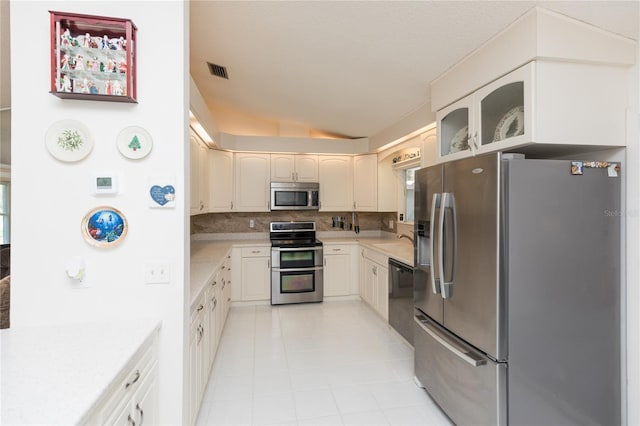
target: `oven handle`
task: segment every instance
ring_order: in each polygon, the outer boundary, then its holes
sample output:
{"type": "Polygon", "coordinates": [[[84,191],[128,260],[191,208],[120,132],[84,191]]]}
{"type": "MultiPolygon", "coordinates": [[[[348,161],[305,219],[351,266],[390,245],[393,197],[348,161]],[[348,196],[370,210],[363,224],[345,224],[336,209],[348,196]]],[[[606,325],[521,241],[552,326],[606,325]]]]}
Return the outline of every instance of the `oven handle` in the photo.
{"type": "Polygon", "coordinates": [[[272,247],[272,251],[279,252],[294,251],[298,251],[321,250],[323,249],[322,245],[317,247],[296,247],[290,248],[272,247]]]}
{"type": "Polygon", "coordinates": [[[320,267],[299,268],[272,268],[272,271],[277,272],[302,272],[315,271],[319,271],[323,270],[323,266],[318,266],[320,267]]]}

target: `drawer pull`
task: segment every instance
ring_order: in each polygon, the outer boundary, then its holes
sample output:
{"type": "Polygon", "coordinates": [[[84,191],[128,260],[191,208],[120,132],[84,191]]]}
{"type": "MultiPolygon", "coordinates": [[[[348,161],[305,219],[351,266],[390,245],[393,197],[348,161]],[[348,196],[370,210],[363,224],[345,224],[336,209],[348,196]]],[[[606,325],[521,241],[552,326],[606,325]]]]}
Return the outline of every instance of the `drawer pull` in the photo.
{"type": "Polygon", "coordinates": [[[197,312],[199,312],[205,307],[201,304],[200,304],[197,309],[197,312]]]}
{"type": "Polygon", "coordinates": [[[141,408],[138,402],[136,405],[136,409],[140,414],[140,426],[144,425],[143,424],[144,418],[144,412],[141,408]]]}
{"type": "Polygon", "coordinates": [[[134,420],[133,419],[129,413],[128,418],[128,420],[127,418],[129,424],[132,426],[136,426],[136,424],[134,420]]]}
{"type": "Polygon", "coordinates": [[[332,251],[337,252],[337,251],[341,251],[343,249],[337,248],[333,248],[332,251]]]}
{"type": "Polygon", "coordinates": [[[135,373],[134,378],[130,381],[125,384],[125,389],[129,388],[130,386],[134,384],[139,380],[140,376],[141,375],[139,370],[136,370],[135,373]]]}

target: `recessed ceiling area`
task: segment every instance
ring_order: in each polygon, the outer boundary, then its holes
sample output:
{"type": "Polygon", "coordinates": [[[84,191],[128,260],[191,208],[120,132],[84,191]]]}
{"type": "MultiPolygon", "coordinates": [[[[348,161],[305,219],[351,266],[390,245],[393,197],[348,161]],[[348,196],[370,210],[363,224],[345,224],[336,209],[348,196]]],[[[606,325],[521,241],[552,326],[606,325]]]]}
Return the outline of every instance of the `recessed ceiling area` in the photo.
{"type": "Polygon", "coordinates": [[[190,72],[220,131],[233,134],[270,135],[279,128],[294,128],[349,138],[368,137],[378,134],[409,115],[430,105],[429,83],[534,6],[545,7],[632,39],[638,38],[638,1],[190,1],[190,72]],[[229,80],[211,76],[207,62],[226,65],[229,80]]]}

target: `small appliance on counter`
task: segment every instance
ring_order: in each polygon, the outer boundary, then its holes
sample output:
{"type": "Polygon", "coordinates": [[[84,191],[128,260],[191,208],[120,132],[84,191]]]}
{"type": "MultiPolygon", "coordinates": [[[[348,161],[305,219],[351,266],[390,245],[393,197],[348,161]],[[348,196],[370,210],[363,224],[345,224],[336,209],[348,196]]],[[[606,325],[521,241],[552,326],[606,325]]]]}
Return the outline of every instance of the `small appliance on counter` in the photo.
{"type": "Polygon", "coordinates": [[[295,222],[270,222],[270,239],[272,244],[271,255],[271,305],[295,303],[323,302],[323,243],[316,239],[316,231],[315,222],[295,222]]]}

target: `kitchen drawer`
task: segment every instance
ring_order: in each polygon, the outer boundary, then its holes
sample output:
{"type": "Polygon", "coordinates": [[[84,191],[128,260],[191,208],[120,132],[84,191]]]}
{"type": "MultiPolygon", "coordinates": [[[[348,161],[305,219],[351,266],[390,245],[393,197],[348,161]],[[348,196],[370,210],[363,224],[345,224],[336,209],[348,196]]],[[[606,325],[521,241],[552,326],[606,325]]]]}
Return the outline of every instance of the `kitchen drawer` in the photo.
{"type": "Polygon", "coordinates": [[[323,247],[323,251],[324,255],[341,254],[351,254],[351,247],[350,245],[338,244],[324,244],[323,247]]]}
{"type": "Polygon", "coordinates": [[[506,425],[506,406],[501,397],[506,391],[506,364],[495,362],[449,333],[422,314],[418,312],[414,318],[414,345],[415,349],[414,362],[415,375],[431,396],[456,424],[469,424],[506,425]]]}
{"type": "Polygon", "coordinates": [[[264,247],[245,247],[241,249],[241,257],[261,257],[270,256],[271,252],[271,246],[266,246],[264,247]]]}
{"type": "Polygon", "coordinates": [[[194,320],[203,310],[206,303],[206,297],[205,292],[202,292],[202,293],[198,298],[194,304],[192,305],[190,313],[190,323],[193,323],[194,320]]]}
{"type": "Polygon", "coordinates": [[[364,256],[369,259],[378,264],[386,268],[388,263],[388,256],[377,251],[371,249],[365,248],[364,251],[364,256]]]}
{"type": "Polygon", "coordinates": [[[133,366],[126,369],[127,373],[118,383],[113,389],[111,396],[104,405],[100,411],[100,417],[104,421],[108,418],[112,417],[115,413],[121,411],[131,397],[136,391],[144,379],[151,374],[151,370],[156,363],[155,344],[152,342],[148,347],[144,348],[137,361],[132,361],[133,366]]]}

